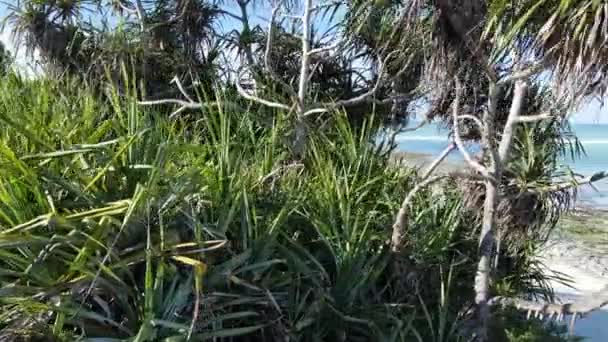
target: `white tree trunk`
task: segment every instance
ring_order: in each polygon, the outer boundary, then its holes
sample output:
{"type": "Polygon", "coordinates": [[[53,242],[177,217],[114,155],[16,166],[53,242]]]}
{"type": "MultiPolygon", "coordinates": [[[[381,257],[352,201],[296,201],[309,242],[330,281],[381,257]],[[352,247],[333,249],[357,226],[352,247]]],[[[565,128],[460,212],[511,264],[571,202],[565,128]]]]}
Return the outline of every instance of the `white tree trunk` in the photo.
{"type": "Polygon", "coordinates": [[[480,258],[478,264],[474,285],[475,293],[475,301],[478,307],[480,323],[479,337],[482,341],[487,339],[487,329],[490,312],[488,304],[491,272],[491,262],[493,254],[495,239],[493,230],[498,196],[498,188],[496,183],[492,180],[486,180],[485,185],[486,196],[484,203],[482,226],[479,241],[480,258]]]}
{"type": "Polygon", "coordinates": [[[306,99],[308,87],[310,68],[310,48],[311,22],[312,0],[305,0],[303,16],[302,17],[302,34],[301,43],[302,49],[301,66],[300,70],[298,90],[297,94],[298,98],[297,109],[297,116],[295,128],[295,135],[293,145],[293,152],[297,158],[303,158],[308,138],[308,131],[306,125],[304,112],[306,112],[306,99]]]}

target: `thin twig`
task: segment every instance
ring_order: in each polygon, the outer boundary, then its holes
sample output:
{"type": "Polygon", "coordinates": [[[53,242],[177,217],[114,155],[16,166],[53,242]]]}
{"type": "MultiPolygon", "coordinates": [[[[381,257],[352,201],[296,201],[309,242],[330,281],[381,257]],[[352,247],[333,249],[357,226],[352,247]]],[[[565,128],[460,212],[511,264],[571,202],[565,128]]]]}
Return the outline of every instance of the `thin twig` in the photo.
{"type": "Polygon", "coordinates": [[[430,120],[428,119],[424,119],[417,125],[413,127],[401,129],[400,133],[411,132],[415,131],[421,128],[430,123],[430,120]]]}

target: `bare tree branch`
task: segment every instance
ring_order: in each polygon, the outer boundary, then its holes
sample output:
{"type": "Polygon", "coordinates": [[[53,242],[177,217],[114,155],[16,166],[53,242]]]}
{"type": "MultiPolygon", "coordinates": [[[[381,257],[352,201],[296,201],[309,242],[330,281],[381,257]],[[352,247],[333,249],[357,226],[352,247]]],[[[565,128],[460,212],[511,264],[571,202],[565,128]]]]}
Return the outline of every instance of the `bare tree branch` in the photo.
{"type": "Polygon", "coordinates": [[[453,107],[453,125],[454,141],[465,161],[474,169],[478,172],[486,177],[491,178],[488,169],[484,166],[478,162],[473,159],[464,145],[460,134],[459,121],[459,107],[461,92],[461,88],[459,83],[457,82],[455,93],[455,97],[453,107]]]}
{"type": "Polygon", "coordinates": [[[268,29],[267,39],[264,57],[264,61],[265,67],[272,79],[276,82],[280,84],[283,89],[289,92],[290,96],[297,97],[296,93],[292,86],[283,81],[276,73],[273,68],[270,62],[270,56],[273,42],[274,30],[274,24],[276,16],[279,10],[279,6],[272,7],[271,16],[268,29]]]}
{"type": "Polygon", "coordinates": [[[137,0],[135,1],[136,9],[136,14],[138,18],[140,26],[141,32],[145,32],[146,30],[146,26],[145,19],[146,21],[145,14],[145,10],[141,0],[137,0]]]}
{"type": "Polygon", "coordinates": [[[519,80],[515,82],[514,94],[509,113],[498,148],[498,152],[501,164],[506,164],[508,157],[508,153],[510,149],[515,131],[515,126],[519,121],[524,99],[525,99],[527,87],[527,82],[519,80]]]}
{"type": "Polygon", "coordinates": [[[242,87],[240,83],[240,74],[239,72],[239,77],[237,77],[237,81],[235,83],[238,93],[245,98],[251,101],[253,101],[267,106],[273,108],[283,109],[289,111],[291,107],[285,104],[284,104],[263,99],[254,95],[247,93],[242,87]]]}
{"type": "Polygon", "coordinates": [[[310,47],[311,24],[312,4],[312,0],[305,0],[303,16],[302,17],[302,27],[303,33],[301,39],[302,51],[301,64],[297,97],[299,106],[299,113],[304,113],[306,106],[305,100],[308,86],[310,67],[310,53],[309,55],[310,47]]]}
{"type": "Polygon", "coordinates": [[[321,107],[317,108],[315,108],[308,110],[301,114],[302,117],[307,117],[312,115],[326,113],[330,111],[330,109],[321,107]]]}
{"type": "Polygon", "coordinates": [[[406,196],[403,201],[392,228],[391,245],[391,251],[395,253],[399,253],[403,246],[403,239],[407,222],[407,216],[411,202],[416,194],[421,190],[431,184],[441,180],[447,177],[446,175],[439,175],[427,178],[418,183],[406,196]]]}
{"type": "Polygon", "coordinates": [[[281,14],[280,15],[281,17],[288,18],[288,19],[301,21],[302,20],[302,16],[297,15],[281,14]]]}
{"type": "Polygon", "coordinates": [[[495,139],[496,131],[494,126],[497,110],[497,106],[499,99],[499,88],[496,84],[491,82],[488,91],[488,102],[487,107],[482,116],[482,122],[484,125],[481,133],[482,143],[489,152],[489,168],[491,172],[501,171],[502,167],[499,156],[498,151],[494,146],[493,139],[495,139]]]}
{"type": "Polygon", "coordinates": [[[170,83],[174,83],[177,85],[178,89],[185,98],[191,103],[195,103],[195,102],[188,94],[185,90],[180,80],[176,75],[171,81],[170,83]]]}
{"type": "Polygon", "coordinates": [[[392,228],[391,247],[391,251],[398,253],[403,248],[403,235],[404,237],[407,221],[407,216],[410,204],[416,194],[429,185],[447,177],[446,175],[439,175],[434,177],[430,177],[431,175],[436,169],[456,147],[455,143],[450,143],[442,152],[428,167],[422,175],[418,184],[407,194],[402,203],[392,228]]]}
{"type": "Polygon", "coordinates": [[[401,133],[410,132],[415,131],[421,128],[430,123],[430,121],[427,117],[425,120],[423,120],[417,125],[413,127],[409,128],[405,128],[401,130],[401,133]]]}
{"type": "Polygon", "coordinates": [[[601,171],[595,173],[592,175],[579,180],[574,180],[569,182],[565,182],[553,185],[542,189],[543,191],[554,192],[567,190],[573,188],[579,187],[585,185],[592,185],[593,183],[603,179],[608,178],[608,171],[601,171]]]}
{"type": "Polygon", "coordinates": [[[147,106],[155,105],[170,104],[174,104],[190,109],[195,109],[202,108],[202,104],[197,102],[190,102],[182,100],[176,99],[160,99],[158,100],[154,100],[138,101],[139,106],[140,105],[147,106]]]}
{"type": "Polygon", "coordinates": [[[117,1],[117,3],[120,7],[123,10],[128,13],[131,13],[136,14],[137,12],[138,11],[134,8],[130,8],[125,5],[122,1],[117,1]]]}
{"type": "Polygon", "coordinates": [[[454,143],[450,143],[433,162],[430,164],[421,177],[423,179],[427,179],[436,169],[449,155],[452,151],[456,149],[457,147],[454,143]]]}
{"type": "Polygon", "coordinates": [[[189,96],[178,77],[176,75],[169,83],[175,83],[180,93],[188,100],[186,101],[178,99],[166,99],[152,100],[138,101],[139,105],[147,106],[169,104],[174,104],[179,106],[179,108],[169,115],[170,120],[175,117],[187,109],[199,109],[203,108],[203,104],[199,102],[195,101],[189,96]]]}
{"type": "Polygon", "coordinates": [[[384,71],[386,63],[391,56],[391,55],[396,52],[392,52],[383,60],[379,58],[378,60],[379,64],[379,69],[377,79],[373,87],[368,91],[360,95],[353,98],[335,101],[332,105],[334,107],[345,107],[357,105],[362,103],[366,101],[371,97],[372,97],[376,94],[380,87],[384,78],[384,71]]]}
{"type": "Polygon", "coordinates": [[[547,112],[548,113],[542,113],[537,115],[523,116],[519,116],[516,121],[516,122],[521,123],[526,123],[540,121],[554,117],[551,113],[547,112]]]}

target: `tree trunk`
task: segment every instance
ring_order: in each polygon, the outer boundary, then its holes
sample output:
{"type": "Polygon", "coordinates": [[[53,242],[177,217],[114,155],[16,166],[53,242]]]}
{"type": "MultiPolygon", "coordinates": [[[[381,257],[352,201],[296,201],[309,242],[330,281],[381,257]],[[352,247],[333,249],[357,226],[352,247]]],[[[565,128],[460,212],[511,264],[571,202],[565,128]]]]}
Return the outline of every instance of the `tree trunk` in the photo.
{"type": "Polygon", "coordinates": [[[294,139],[292,147],[294,156],[298,159],[303,159],[308,141],[308,129],[304,118],[303,118],[298,115],[298,117],[296,120],[295,128],[294,139]]]}
{"type": "Polygon", "coordinates": [[[475,278],[474,286],[476,295],[475,299],[478,309],[480,323],[479,328],[479,338],[483,341],[487,340],[487,331],[488,321],[490,317],[490,309],[488,304],[491,272],[491,263],[494,247],[494,237],[493,229],[498,196],[498,191],[497,184],[492,180],[486,180],[485,184],[486,198],[485,196],[482,226],[479,242],[480,257],[475,278]]]}
{"type": "Polygon", "coordinates": [[[297,119],[295,127],[295,134],[293,148],[296,158],[300,159],[304,157],[306,144],[308,139],[308,131],[306,125],[304,114],[306,110],[306,99],[309,81],[310,65],[310,54],[311,46],[310,41],[311,37],[311,22],[312,0],[305,0],[302,19],[302,36],[301,40],[302,50],[301,66],[300,70],[298,90],[297,94],[298,98],[297,111],[297,119]]]}

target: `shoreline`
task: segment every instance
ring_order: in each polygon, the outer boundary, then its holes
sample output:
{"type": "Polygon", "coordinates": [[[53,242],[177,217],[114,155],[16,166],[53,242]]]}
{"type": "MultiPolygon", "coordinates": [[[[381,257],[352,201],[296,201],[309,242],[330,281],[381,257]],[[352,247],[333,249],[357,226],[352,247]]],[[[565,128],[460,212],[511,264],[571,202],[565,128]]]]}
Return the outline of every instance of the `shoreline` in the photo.
{"type": "MultiPolygon", "coordinates": [[[[558,300],[565,303],[574,301],[579,297],[599,290],[608,285],[608,208],[593,206],[586,201],[578,200],[574,208],[560,219],[557,225],[551,233],[549,239],[541,248],[538,258],[545,265],[547,274],[552,275],[566,276],[571,283],[567,285],[555,280],[549,280],[558,300]]],[[[574,335],[584,337],[586,341],[608,341],[608,305],[577,320],[574,326],[574,335]]],[[[390,157],[396,164],[422,168],[432,163],[434,156],[430,154],[398,151],[390,157]]],[[[436,172],[441,173],[446,173],[463,168],[461,162],[446,160],[438,168],[436,172]]]]}
{"type": "MultiPolygon", "coordinates": [[[[433,162],[436,157],[431,154],[414,152],[396,151],[391,154],[391,161],[399,165],[403,165],[411,167],[423,168],[429,165],[433,162]]],[[[457,161],[446,159],[439,165],[435,172],[443,174],[458,170],[462,168],[462,163],[457,161]]]]}

